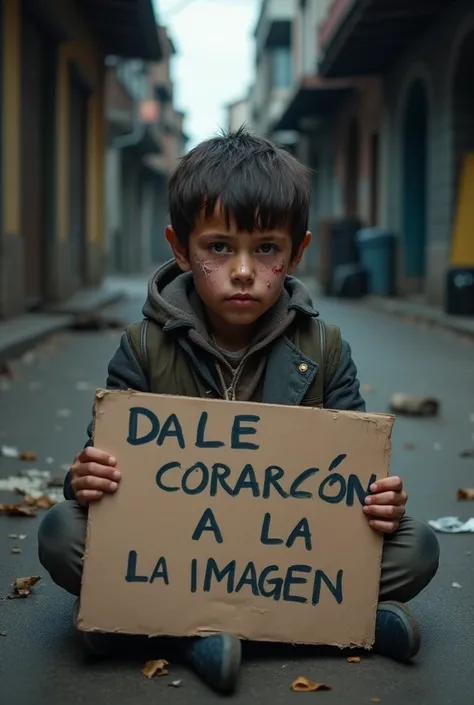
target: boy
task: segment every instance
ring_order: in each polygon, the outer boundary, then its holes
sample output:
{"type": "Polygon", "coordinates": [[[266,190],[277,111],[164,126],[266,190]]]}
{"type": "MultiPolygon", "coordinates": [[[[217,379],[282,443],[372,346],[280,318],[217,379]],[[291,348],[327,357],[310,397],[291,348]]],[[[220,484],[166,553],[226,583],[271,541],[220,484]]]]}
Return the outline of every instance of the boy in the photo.
{"type": "MultiPolygon", "coordinates": [[[[349,346],[336,328],[320,323],[305,287],[292,274],[312,236],[307,232],[310,195],[308,173],[290,154],[242,130],[202,143],[183,158],[169,184],[170,225],[165,232],[175,259],[160,269],[150,281],[148,299],[143,310],[146,320],[127,329],[109,366],[107,387],[162,393],[365,411],[349,346]]],[[[403,603],[414,597],[430,582],[437,570],[439,550],[436,537],[428,527],[404,516],[407,497],[399,477],[383,478],[372,487],[363,510],[371,527],[385,536],[374,651],[403,661],[412,658],[419,649],[419,628],[403,603]]],[[[55,582],[73,594],[79,596],[88,505],[119,489],[120,471],[115,459],[89,442],[84,450],[78,454],[65,482],[65,502],[54,507],[45,517],[39,531],[39,558],[55,582]]],[[[202,678],[219,691],[231,692],[236,683],[240,665],[240,641],[230,633],[184,641],[186,656],[202,678]]],[[[104,635],[83,635],[91,648],[99,647],[104,635]]]]}

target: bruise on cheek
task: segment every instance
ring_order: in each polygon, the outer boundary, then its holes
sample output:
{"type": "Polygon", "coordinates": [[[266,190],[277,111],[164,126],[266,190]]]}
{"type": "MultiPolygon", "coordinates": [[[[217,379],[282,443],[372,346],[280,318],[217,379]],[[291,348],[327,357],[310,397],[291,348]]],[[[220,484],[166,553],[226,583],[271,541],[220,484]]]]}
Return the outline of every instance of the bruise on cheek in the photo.
{"type": "Polygon", "coordinates": [[[284,261],[280,262],[282,263],[277,264],[272,267],[272,274],[276,276],[278,276],[282,274],[284,270],[284,261]]]}

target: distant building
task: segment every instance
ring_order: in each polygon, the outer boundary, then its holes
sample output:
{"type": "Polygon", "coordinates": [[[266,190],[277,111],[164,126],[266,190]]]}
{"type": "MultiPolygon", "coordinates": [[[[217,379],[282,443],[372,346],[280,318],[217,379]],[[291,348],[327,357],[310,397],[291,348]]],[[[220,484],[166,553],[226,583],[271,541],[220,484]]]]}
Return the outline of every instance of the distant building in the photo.
{"type": "MultiPolygon", "coordinates": [[[[318,237],[319,224],[336,219],[358,219],[363,226],[378,225],[395,234],[397,243],[393,265],[396,271],[396,290],[399,295],[422,295],[430,304],[444,304],[446,275],[451,263],[452,236],[458,199],[461,168],[467,154],[474,151],[474,8],[472,0],[433,0],[406,4],[406,0],[371,0],[300,0],[282,5],[295,7],[293,19],[271,20],[278,28],[281,43],[284,22],[291,21],[291,86],[279,110],[267,108],[264,97],[257,101],[256,112],[262,133],[273,135],[289,130],[297,133],[295,153],[313,169],[313,197],[312,228],[318,237]]],[[[473,224],[464,229],[464,241],[456,245],[467,266],[474,268],[473,224]]],[[[255,85],[268,85],[268,71],[263,70],[260,57],[256,67],[255,85]]],[[[257,52],[261,56],[269,41],[257,37],[257,52]]],[[[262,1],[262,17],[268,16],[270,3],[262,1]]]]}
{"type": "Polygon", "coordinates": [[[227,126],[229,130],[234,131],[243,125],[246,125],[250,128],[252,124],[251,105],[250,95],[244,98],[233,102],[227,105],[227,126]]]}
{"type": "Polygon", "coordinates": [[[107,138],[105,115],[105,57],[112,55],[148,61],[161,61],[162,48],[155,30],[156,21],[151,0],[137,0],[133,3],[112,3],[108,0],[70,0],[35,2],[2,0],[1,43],[2,47],[1,124],[2,185],[0,189],[0,318],[6,318],[66,300],[78,289],[101,283],[105,270],[104,199],[104,162],[107,138]]]}
{"type": "Polygon", "coordinates": [[[171,76],[171,62],[176,50],[165,27],[157,26],[155,31],[161,48],[161,60],[156,62],[117,60],[112,62],[107,75],[107,113],[109,128],[107,156],[107,226],[107,258],[109,272],[147,272],[157,263],[169,258],[170,250],[164,235],[167,219],[167,188],[168,180],[184,151],[187,138],[183,130],[184,115],[175,108],[173,100],[173,86],[171,76]]]}

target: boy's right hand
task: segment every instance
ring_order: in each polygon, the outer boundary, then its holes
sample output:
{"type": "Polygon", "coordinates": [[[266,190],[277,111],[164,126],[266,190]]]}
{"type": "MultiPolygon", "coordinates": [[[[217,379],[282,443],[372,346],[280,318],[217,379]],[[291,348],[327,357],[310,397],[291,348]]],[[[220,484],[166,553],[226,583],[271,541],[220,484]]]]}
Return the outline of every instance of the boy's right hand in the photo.
{"type": "Polygon", "coordinates": [[[77,502],[83,506],[88,506],[90,502],[100,500],[105,493],[115,493],[120,479],[120,473],[116,468],[116,459],[108,453],[92,446],[86,448],[77,455],[71,469],[71,485],[74,491],[77,502]]]}

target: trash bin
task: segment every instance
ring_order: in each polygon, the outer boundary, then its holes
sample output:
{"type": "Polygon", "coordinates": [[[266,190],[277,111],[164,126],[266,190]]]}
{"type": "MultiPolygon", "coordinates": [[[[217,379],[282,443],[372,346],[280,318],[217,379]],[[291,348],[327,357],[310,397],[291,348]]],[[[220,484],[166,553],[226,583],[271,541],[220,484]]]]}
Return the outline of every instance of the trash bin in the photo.
{"type": "Polygon", "coordinates": [[[368,293],[372,294],[388,296],[395,294],[395,250],[396,238],[392,233],[378,228],[367,228],[359,230],[357,234],[357,243],[361,263],[367,271],[368,275],[368,293]]]}

